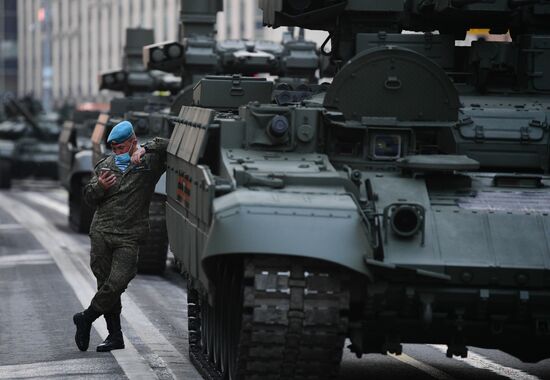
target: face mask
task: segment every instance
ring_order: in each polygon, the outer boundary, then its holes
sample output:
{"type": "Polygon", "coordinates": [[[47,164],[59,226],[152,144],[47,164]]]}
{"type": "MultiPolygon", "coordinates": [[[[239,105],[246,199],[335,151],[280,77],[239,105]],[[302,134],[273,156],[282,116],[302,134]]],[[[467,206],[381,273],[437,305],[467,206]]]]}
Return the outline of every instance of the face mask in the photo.
{"type": "Polygon", "coordinates": [[[126,165],[130,163],[131,156],[130,155],[130,151],[132,150],[133,144],[132,144],[128,152],[116,155],[115,156],[115,163],[118,165],[126,165]]]}
{"type": "Polygon", "coordinates": [[[120,154],[115,156],[115,162],[117,165],[120,164],[124,165],[129,163],[131,158],[129,152],[125,152],[127,153],[120,154]]]}

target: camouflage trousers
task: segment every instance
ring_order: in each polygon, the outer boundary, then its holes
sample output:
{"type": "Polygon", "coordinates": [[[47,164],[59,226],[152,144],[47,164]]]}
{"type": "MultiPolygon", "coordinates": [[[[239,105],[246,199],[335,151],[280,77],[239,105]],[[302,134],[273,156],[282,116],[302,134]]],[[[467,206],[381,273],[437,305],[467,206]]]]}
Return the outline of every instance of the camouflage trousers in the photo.
{"type": "Polygon", "coordinates": [[[90,265],[93,273],[97,280],[97,291],[91,302],[92,307],[103,314],[110,313],[120,314],[122,306],[121,303],[121,295],[126,289],[129,283],[135,276],[137,272],[137,268],[139,245],[137,237],[132,237],[116,235],[99,232],[90,232],[91,244],[91,250],[90,265]]]}

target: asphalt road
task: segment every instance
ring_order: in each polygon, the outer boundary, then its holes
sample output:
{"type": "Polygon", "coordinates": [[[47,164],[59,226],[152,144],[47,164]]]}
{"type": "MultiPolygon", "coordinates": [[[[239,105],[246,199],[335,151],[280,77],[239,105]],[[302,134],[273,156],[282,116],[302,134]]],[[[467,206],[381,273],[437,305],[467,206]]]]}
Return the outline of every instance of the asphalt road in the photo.
{"type": "MultiPolygon", "coordinates": [[[[64,378],[107,379],[201,379],[189,360],[187,350],[187,333],[185,281],[175,270],[170,260],[164,276],[138,275],[131,283],[123,298],[123,326],[127,349],[106,353],[95,353],[95,346],[101,342],[107,333],[104,321],[100,319],[94,323],[89,351],[81,352],[75,347],[72,314],[87,307],[95,289],[95,282],[89,267],[89,240],[87,236],[72,232],[67,225],[67,193],[54,182],[27,180],[16,182],[13,190],[0,192],[0,379],[64,378]]],[[[550,380],[550,359],[534,364],[526,364],[500,351],[471,348],[468,359],[449,359],[445,357],[445,347],[432,345],[406,345],[402,356],[364,355],[360,360],[345,350],[340,378],[348,380],[371,379],[474,379],[478,380],[495,379],[550,380]]]]}

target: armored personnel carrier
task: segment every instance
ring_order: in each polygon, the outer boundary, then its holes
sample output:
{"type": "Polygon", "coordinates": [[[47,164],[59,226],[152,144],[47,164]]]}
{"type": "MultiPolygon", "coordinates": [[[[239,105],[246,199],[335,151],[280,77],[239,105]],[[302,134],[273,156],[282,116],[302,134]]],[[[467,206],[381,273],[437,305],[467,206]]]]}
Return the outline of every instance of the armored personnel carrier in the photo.
{"type": "Polygon", "coordinates": [[[351,339],[350,350],[359,356],[365,353],[402,353],[402,343],[428,343],[447,344],[447,356],[467,356],[467,345],[499,349],[531,363],[550,357],[550,323],[549,158],[548,120],[550,104],[548,2],[498,1],[335,1],[261,0],[265,23],[274,27],[292,25],[330,31],[331,59],[339,69],[328,90],[296,105],[269,105],[269,83],[255,78],[207,78],[194,88],[195,106],[183,108],[169,145],[167,185],[167,224],[171,248],[187,270],[190,356],[197,367],[209,378],[242,379],[250,378],[337,379],[345,338],[351,339]],[[475,41],[469,46],[456,46],[470,28],[489,28],[493,34],[511,32],[512,42],[475,41]]]}
{"type": "Polygon", "coordinates": [[[43,113],[40,105],[36,100],[29,97],[19,99],[9,96],[5,96],[4,101],[6,120],[0,123],[0,188],[6,189],[11,187],[13,178],[21,178],[31,176],[57,178],[57,139],[60,132],[60,126],[57,114],[43,113]]]}

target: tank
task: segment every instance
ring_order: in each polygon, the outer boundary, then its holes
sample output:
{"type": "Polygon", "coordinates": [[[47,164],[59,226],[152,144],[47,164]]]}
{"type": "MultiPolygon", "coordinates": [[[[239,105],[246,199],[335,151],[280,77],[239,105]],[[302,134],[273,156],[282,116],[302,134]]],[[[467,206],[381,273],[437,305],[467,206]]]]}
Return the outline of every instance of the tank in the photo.
{"type": "Polygon", "coordinates": [[[260,0],[265,24],[328,30],[332,39],[330,55],[337,72],[327,91],[286,106],[270,103],[265,82],[254,78],[204,78],[194,89],[194,106],[182,108],[168,148],[167,221],[170,247],[187,272],[190,357],[207,378],[240,379],[254,378],[337,379],[345,340],[358,357],[367,353],[402,354],[402,343],[447,344],[447,357],[468,355],[467,345],[498,349],[532,363],[549,357],[550,281],[548,120],[550,104],[548,13],[544,5],[519,2],[419,1],[336,1],[260,0]],[[470,28],[489,28],[493,34],[510,32],[512,42],[475,41],[469,46],[458,45],[470,28]]]}
{"type": "Polygon", "coordinates": [[[3,101],[6,119],[0,123],[0,188],[7,189],[11,187],[13,178],[36,177],[47,177],[57,179],[57,139],[60,132],[60,122],[57,114],[43,112],[41,106],[35,99],[28,97],[17,99],[11,96],[5,96],[3,101]]]}

